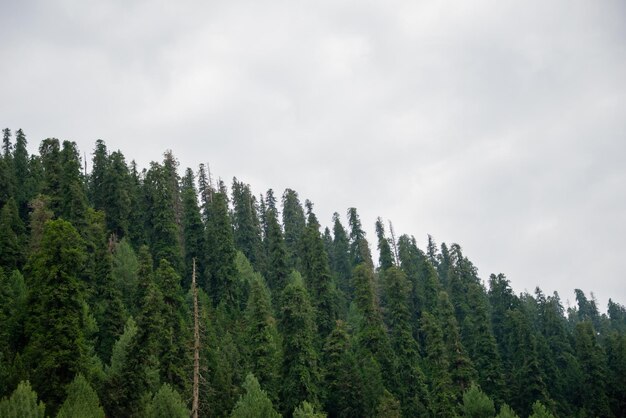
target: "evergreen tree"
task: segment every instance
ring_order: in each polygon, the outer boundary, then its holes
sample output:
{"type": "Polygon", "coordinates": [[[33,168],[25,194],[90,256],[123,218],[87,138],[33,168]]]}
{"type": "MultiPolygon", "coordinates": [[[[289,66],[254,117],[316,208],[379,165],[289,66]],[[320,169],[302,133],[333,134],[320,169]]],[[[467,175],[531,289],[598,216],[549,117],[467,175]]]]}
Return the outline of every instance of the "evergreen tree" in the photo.
{"type": "Polygon", "coordinates": [[[81,171],[81,162],[76,143],[68,141],[63,141],[62,148],[60,155],[61,168],[60,189],[60,209],[59,216],[71,222],[81,234],[86,226],[86,215],[88,204],[81,171]]]}
{"type": "Polygon", "coordinates": [[[385,285],[386,315],[391,337],[391,344],[397,359],[397,381],[394,388],[402,407],[403,415],[408,416],[420,416],[426,414],[429,403],[425,379],[420,366],[421,361],[418,346],[413,336],[410,313],[408,309],[408,282],[403,272],[395,267],[391,267],[384,274],[385,285]]]}
{"type": "Polygon", "coordinates": [[[626,376],[626,335],[617,331],[613,331],[607,339],[606,343],[607,361],[609,376],[606,386],[613,414],[617,417],[622,416],[626,416],[626,381],[623,376],[626,376]]]}
{"type": "MultiPolygon", "coordinates": [[[[266,225],[265,238],[265,243],[267,254],[267,271],[266,276],[268,284],[272,292],[276,295],[280,295],[287,284],[289,272],[287,252],[279,222],[272,191],[269,189],[267,195],[266,225]]],[[[274,298],[274,302],[278,303],[278,298],[274,298]]]]}
{"type": "Polygon", "coordinates": [[[105,418],[104,411],[100,405],[100,402],[97,394],[82,374],[78,374],[67,389],[67,397],[61,406],[56,417],[59,418],[105,418]]]}
{"type": "Polygon", "coordinates": [[[9,394],[19,381],[20,376],[19,363],[19,352],[22,348],[23,340],[23,328],[26,311],[27,291],[23,276],[19,271],[15,270],[10,274],[5,274],[2,268],[0,268],[0,397],[9,394]]]}
{"type": "Polygon", "coordinates": [[[261,385],[265,387],[272,402],[276,403],[278,399],[280,379],[281,355],[280,338],[278,333],[276,321],[272,313],[272,305],[269,291],[263,279],[259,274],[255,273],[254,279],[250,282],[250,293],[246,313],[246,342],[250,357],[249,362],[252,373],[257,376],[261,385]]]}
{"type": "Polygon", "coordinates": [[[436,318],[428,312],[424,312],[422,318],[422,325],[421,330],[424,336],[426,356],[423,363],[427,365],[425,369],[430,385],[431,410],[433,415],[439,417],[453,417],[455,413],[456,396],[449,372],[450,368],[450,363],[444,341],[443,332],[436,318]]]}
{"type": "Polygon", "coordinates": [[[206,267],[206,233],[198,204],[194,175],[192,170],[188,167],[182,181],[181,194],[182,198],[183,212],[184,247],[185,253],[185,274],[183,277],[183,288],[189,289],[191,281],[193,260],[196,259],[196,271],[199,276],[198,280],[199,284],[207,281],[204,277],[206,267]]]}
{"type": "Polygon", "coordinates": [[[595,331],[592,324],[588,319],[577,324],[575,328],[574,335],[577,356],[583,373],[582,380],[578,383],[580,387],[581,406],[588,415],[595,416],[610,416],[610,412],[605,385],[607,380],[606,359],[605,354],[597,340],[595,331]]]}
{"type": "Polygon", "coordinates": [[[257,271],[263,271],[264,267],[264,253],[261,235],[261,228],[256,206],[256,201],[250,190],[250,186],[238,181],[234,177],[232,189],[232,198],[234,206],[233,218],[234,228],[234,237],[236,245],[244,254],[253,265],[257,271]]]}
{"type": "Polygon", "coordinates": [[[30,170],[30,164],[26,137],[21,129],[16,132],[16,141],[13,153],[13,161],[15,184],[15,197],[21,219],[26,222],[28,213],[28,203],[36,196],[35,184],[36,180],[30,170]]]}
{"type": "Polygon", "coordinates": [[[301,261],[302,271],[316,311],[316,317],[320,336],[324,338],[333,330],[334,323],[338,316],[338,307],[336,287],[332,279],[328,262],[328,258],[324,248],[324,244],[319,232],[320,225],[315,215],[312,210],[312,204],[307,199],[306,204],[308,217],[306,226],[301,239],[301,244],[302,252],[301,261]]]}
{"type": "Polygon", "coordinates": [[[519,418],[519,416],[506,404],[504,404],[500,407],[498,415],[496,415],[496,418],[519,418]]]}
{"type": "Polygon", "coordinates": [[[335,212],[333,215],[333,254],[332,258],[333,262],[332,267],[333,271],[337,274],[338,282],[339,287],[348,298],[351,294],[350,279],[351,272],[350,249],[348,237],[346,231],[340,221],[339,214],[335,212]]]}
{"type": "Polygon", "coordinates": [[[105,194],[104,199],[104,210],[106,214],[106,219],[107,229],[113,233],[117,238],[122,238],[128,235],[130,228],[130,222],[132,207],[132,181],[130,173],[123,154],[117,150],[110,155],[105,178],[104,183],[105,194]]]}
{"type": "Polygon", "coordinates": [[[324,413],[320,412],[316,412],[312,404],[304,400],[293,412],[293,418],[325,418],[328,416],[324,413]]]}
{"type": "Polygon", "coordinates": [[[177,222],[176,203],[178,199],[178,188],[174,187],[169,168],[153,162],[150,169],[147,173],[144,184],[146,203],[148,218],[147,226],[151,249],[155,260],[167,259],[178,272],[182,272],[182,249],[180,235],[180,226],[177,222]]]}
{"type": "Polygon", "coordinates": [[[378,407],[376,413],[376,418],[398,418],[402,417],[401,406],[399,401],[389,392],[385,389],[383,396],[381,396],[378,407]]]}
{"type": "Polygon", "coordinates": [[[336,326],[327,339],[324,347],[323,366],[325,397],[325,409],[331,418],[357,418],[366,416],[365,403],[363,396],[363,386],[352,348],[351,339],[348,333],[346,324],[342,321],[337,321],[336,326]]]}
{"type": "Polygon", "coordinates": [[[49,138],[41,142],[39,149],[43,174],[43,182],[41,192],[49,197],[49,208],[56,216],[60,216],[62,212],[62,196],[61,192],[62,174],[62,170],[60,154],[60,144],[58,139],[54,138],[49,138]]]}
{"type": "Polygon", "coordinates": [[[70,223],[62,220],[46,222],[40,247],[30,261],[30,288],[26,329],[28,341],[24,354],[27,363],[30,367],[33,386],[50,408],[50,413],[56,411],[64,397],[63,388],[72,381],[74,375],[84,369],[85,363],[86,344],[83,333],[83,297],[78,279],[85,258],[83,241],[70,223]]]}
{"type": "Polygon", "coordinates": [[[375,226],[378,240],[379,258],[380,270],[383,272],[392,267],[394,264],[393,256],[391,251],[391,247],[388,240],[385,236],[384,226],[380,217],[378,217],[375,226]]]}
{"type": "Polygon", "coordinates": [[[163,299],[162,315],[163,321],[163,327],[158,334],[161,344],[159,357],[160,361],[161,381],[169,384],[181,392],[185,393],[189,386],[187,374],[187,367],[191,362],[190,353],[188,349],[191,343],[190,327],[186,319],[190,317],[184,303],[182,289],[180,285],[180,277],[168,261],[162,258],[155,273],[155,280],[163,299]]]}
{"type": "Polygon", "coordinates": [[[167,384],[163,384],[159,390],[154,396],[148,404],[144,416],[147,418],[189,418],[189,413],[180,395],[177,391],[167,384]]]}
{"type": "Polygon", "coordinates": [[[553,414],[549,412],[547,408],[539,401],[537,401],[533,404],[532,409],[532,414],[528,416],[530,417],[528,418],[555,418],[553,414]]]}
{"type": "Polygon", "coordinates": [[[213,296],[213,302],[216,306],[223,301],[230,310],[237,306],[239,290],[237,285],[235,260],[236,254],[232,228],[228,212],[226,196],[222,193],[214,193],[209,207],[207,229],[208,272],[209,282],[207,293],[213,296]]]}
{"type": "Polygon", "coordinates": [[[284,340],[283,371],[283,377],[281,403],[284,413],[289,415],[304,399],[317,404],[319,395],[319,381],[318,356],[315,347],[315,325],[314,312],[307,292],[300,274],[294,271],[291,275],[289,284],[284,289],[282,299],[282,313],[280,327],[284,340]]]}
{"type": "Polygon", "coordinates": [[[23,223],[19,215],[17,206],[15,201],[12,196],[0,210],[0,266],[8,270],[21,268],[24,262],[25,230],[23,223]]]}
{"type": "Polygon", "coordinates": [[[488,397],[478,386],[472,385],[463,395],[463,404],[461,408],[464,417],[473,418],[490,418],[495,416],[495,409],[493,400],[488,397]]]}
{"type": "Polygon", "coordinates": [[[134,378],[139,376],[134,375],[135,370],[131,370],[131,349],[135,342],[137,336],[138,328],[131,316],[127,321],[123,333],[113,346],[110,364],[105,370],[105,377],[103,385],[103,395],[102,402],[108,416],[121,416],[130,415],[129,407],[138,402],[139,395],[136,391],[134,378]]]}
{"type": "Polygon", "coordinates": [[[10,397],[0,400],[0,416],[4,418],[44,418],[45,414],[45,406],[43,402],[37,402],[37,395],[33,390],[29,382],[27,381],[22,381],[17,387],[10,397]]]}
{"type": "Polygon", "coordinates": [[[300,202],[297,192],[291,189],[286,189],[282,197],[282,204],[283,210],[282,214],[284,231],[284,238],[287,254],[288,266],[292,268],[300,269],[300,240],[304,232],[306,223],[304,211],[300,202]]]}
{"type": "Polygon", "coordinates": [[[248,375],[243,386],[246,392],[245,394],[241,396],[230,415],[231,418],[280,418],[281,416],[274,408],[271,401],[265,392],[261,388],[257,380],[252,373],[248,375]]]}
{"type": "Polygon", "coordinates": [[[373,264],[368,242],[365,237],[365,233],[362,227],[356,208],[348,208],[348,216],[350,228],[350,255],[352,262],[352,266],[355,267],[360,264],[363,263],[373,268],[373,264]]]}

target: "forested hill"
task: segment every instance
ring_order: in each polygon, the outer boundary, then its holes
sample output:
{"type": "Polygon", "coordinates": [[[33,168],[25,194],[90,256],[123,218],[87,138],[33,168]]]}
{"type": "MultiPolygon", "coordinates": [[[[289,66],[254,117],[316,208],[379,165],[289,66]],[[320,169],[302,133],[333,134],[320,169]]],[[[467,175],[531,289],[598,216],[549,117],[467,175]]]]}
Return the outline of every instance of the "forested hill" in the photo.
{"type": "Polygon", "coordinates": [[[203,417],[495,417],[626,417],[626,308],[610,300],[607,314],[600,313],[595,301],[576,289],[577,307],[565,309],[557,293],[514,294],[505,275],[491,275],[484,283],[458,244],[437,246],[432,238],[422,250],[411,235],[395,236],[380,219],[376,224],[376,236],[370,247],[355,207],[334,215],[329,228],[322,228],[310,201],[302,201],[296,191],[253,193],[249,185],[234,178],[231,185],[213,181],[204,166],[179,173],[175,155],[166,151],[163,161],[142,169],[118,151],[110,152],[103,141],[96,142],[87,174],[75,143],[50,138],[41,142],[38,155],[28,155],[25,133],[5,130],[0,165],[0,393],[0,417],[187,417],[196,412],[203,417]],[[194,352],[199,357],[198,411],[194,401],[194,352]],[[194,317],[198,319],[199,351],[195,351],[194,317]],[[193,286],[194,259],[197,287],[193,286]]]}

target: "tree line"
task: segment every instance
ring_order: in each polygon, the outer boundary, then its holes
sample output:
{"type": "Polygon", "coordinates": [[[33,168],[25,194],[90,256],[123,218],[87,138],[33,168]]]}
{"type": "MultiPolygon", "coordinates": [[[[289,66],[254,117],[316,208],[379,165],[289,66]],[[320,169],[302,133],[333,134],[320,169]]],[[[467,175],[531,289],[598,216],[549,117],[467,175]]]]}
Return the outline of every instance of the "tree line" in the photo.
{"type": "Polygon", "coordinates": [[[0,167],[0,417],[189,417],[192,400],[194,294],[197,295],[200,342],[199,416],[206,417],[596,417],[626,417],[626,307],[610,300],[606,314],[599,311],[595,300],[576,288],[576,306],[565,308],[557,293],[515,293],[504,274],[493,274],[484,282],[458,244],[437,244],[429,235],[426,249],[419,249],[413,236],[396,234],[379,217],[375,226],[376,265],[356,208],[334,214],[329,227],[322,227],[309,200],[302,202],[295,189],[254,195],[249,185],[235,178],[229,188],[222,180],[215,181],[204,165],[179,173],[178,161],[170,151],[144,169],[98,139],[87,174],[75,142],[43,139],[36,154],[29,155],[25,133],[4,129],[0,167]],[[193,263],[199,290],[192,292],[193,263]]]}

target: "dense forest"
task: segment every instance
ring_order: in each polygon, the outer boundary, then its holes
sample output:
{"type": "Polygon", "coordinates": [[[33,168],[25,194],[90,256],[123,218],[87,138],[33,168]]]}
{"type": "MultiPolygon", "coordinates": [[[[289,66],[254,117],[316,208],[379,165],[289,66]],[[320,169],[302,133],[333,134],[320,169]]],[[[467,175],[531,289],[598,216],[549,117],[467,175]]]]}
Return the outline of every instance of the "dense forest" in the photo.
{"type": "Polygon", "coordinates": [[[328,227],[322,227],[310,202],[291,189],[254,195],[249,185],[235,178],[230,185],[214,180],[204,165],[180,173],[175,155],[166,151],[163,160],[141,169],[98,139],[89,160],[89,173],[75,142],[43,139],[36,154],[29,155],[25,133],[4,129],[0,167],[0,417],[412,417],[626,417],[626,308],[610,300],[606,314],[600,312],[595,299],[576,289],[576,306],[565,308],[557,293],[515,293],[503,273],[482,280],[459,244],[437,244],[429,235],[426,249],[417,248],[415,237],[395,234],[390,224],[378,219],[370,248],[356,208],[334,214],[328,227]]]}

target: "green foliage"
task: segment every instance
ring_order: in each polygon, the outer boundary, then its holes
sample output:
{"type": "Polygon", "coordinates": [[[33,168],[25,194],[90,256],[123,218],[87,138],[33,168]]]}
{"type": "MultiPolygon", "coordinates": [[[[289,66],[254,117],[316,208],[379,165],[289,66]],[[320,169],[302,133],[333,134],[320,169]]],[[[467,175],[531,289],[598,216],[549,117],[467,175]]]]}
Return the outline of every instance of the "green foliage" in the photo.
{"type": "Polygon", "coordinates": [[[196,259],[196,267],[197,283],[203,283],[207,281],[204,277],[206,266],[206,236],[204,223],[202,222],[200,210],[198,205],[197,194],[194,175],[192,170],[188,168],[182,182],[181,194],[183,211],[182,221],[184,240],[185,260],[185,273],[183,277],[183,288],[188,289],[190,288],[193,266],[193,260],[196,259]]]}
{"type": "Polygon", "coordinates": [[[483,392],[477,385],[473,384],[463,395],[463,403],[461,407],[463,416],[469,418],[490,418],[495,416],[495,409],[493,400],[483,392]]]}
{"type": "Polygon", "coordinates": [[[376,412],[376,418],[398,418],[402,417],[402,414],[400,406],[400,402],[389,392],[385,390],[379,401],[379,403],[376,412]]]}
{"type": "Polygon", "coordinates": [[[290,268],[300,269],[300,252],[301,254],[300,241],[306,225],[304,211],[300,202],[297,192],[291,189],[286,189],[282,197],[282,206],[283,208],[282,215],[284,231],[284,240],[287,253],[287,261],[290,268]]]}
{"type": "Polygon", "coordinates": [[[67,397],[58,412],[57,418],[104,418],[105,415],[99,401],[98,396],[89,383],[82,374],[78,374],[67,389],[67,397]]]}
{"type": "Polygon", "coordinates": [[[314,342],[316,332],[313,308],[310,303],[309,297],[300,274],[294,271],[290,277],[290,282],[283,291],[280,328],[284,342],[283,347],[284,351],[283,362],[283,376],[281,400],[282,408],[286,415],[304,400],[317,403],[319,399],[319,381],[318,358],[314,342]]]}
{"type": "Polygon", "coordinates": [[[530,414],[529,418],[555,418],[555,417],[540,401],[536,401],[532,406],[532,414],[530,414]]]}
{"type": "Polygon", "coordinates": [[[244,254],[252,264],[259,271],[263,271],[265,264],[265,256],[261,236],[261,228],[257,211],[256,200],[252,194],[249,185],[238,181],[234,177],[232,189],[232,196],[234,207],[233,215],[234,231],[234,238],[236,245],[244,254]]]}
{"type": "Polygon", "coordinates": [[[271,401],[265,392],[261,388],[257,380],[253,374],[248,374],[245,380],[243,387],[245,390],[245,394],[241,395],[230,415],[231,418],[280,418],[281,416],[274,408],[271,401]]]}
{"type": "Polygon", "coordinates": [[[64,388],[85,365],[86,344],[83,332],[83,307],[84,301],[78,277],[82,268],[85,257],[83,241],[71,224],[62,219],[46,222],[40,247],[30,260],[30,288],[26,326],[28,342],[23,355],[31,369],[31,378],[35,389],[50,408],[52,412],[56,411],[64,397],[64,388]]]}
{"type": "Polygon", "coordinates": [[[0,266],[8,270],[20,268],[23,264],[24,260],[24,253],[25,229],[22,221],[19,215],[17,206],[13,196],[4,205],[0,211],[0,266]]]}
{"type": "Polygon", "coordinates": [[[43,402],[37,402],[37,394],[33,391],[29,382],[27,381],[22,381],[17,387],[10,397],[0,400],[0,417],[7,418],[44,418],[45,410],[45,406],[43,402]]]}
{"type": "Polygon", "coordinates": [[[350,254],[352,266],[355,267],[361,264],[365,264],[371,268],[373,268],[373,263],[368,243],[365,237],[365,233],[362,227],[356,208],[348,208],[348,215],[350,230],[350,254]]]}
{"type": "Polygon", "coordinates": [[[293,418],[326,418],[326,414],[322,412],[315,412],[313,405],[306,401],[304,401],[293,411],[293,418]]]}
{"type": "Polygon", "coordinates": [[[513,409],[506,404],[503,404],[500,408],[498,415],[496,415],[496,418],[519,418],[519,417],[513,410],[513,409]]]}
{"type": "Polygon", "coordinates": [[[163,384],[159,390],[150,401],[147,405],[144,416],[147,418],[188,418],[190,414],[185,405],[179,393],[167,384],[163,384]]]}

